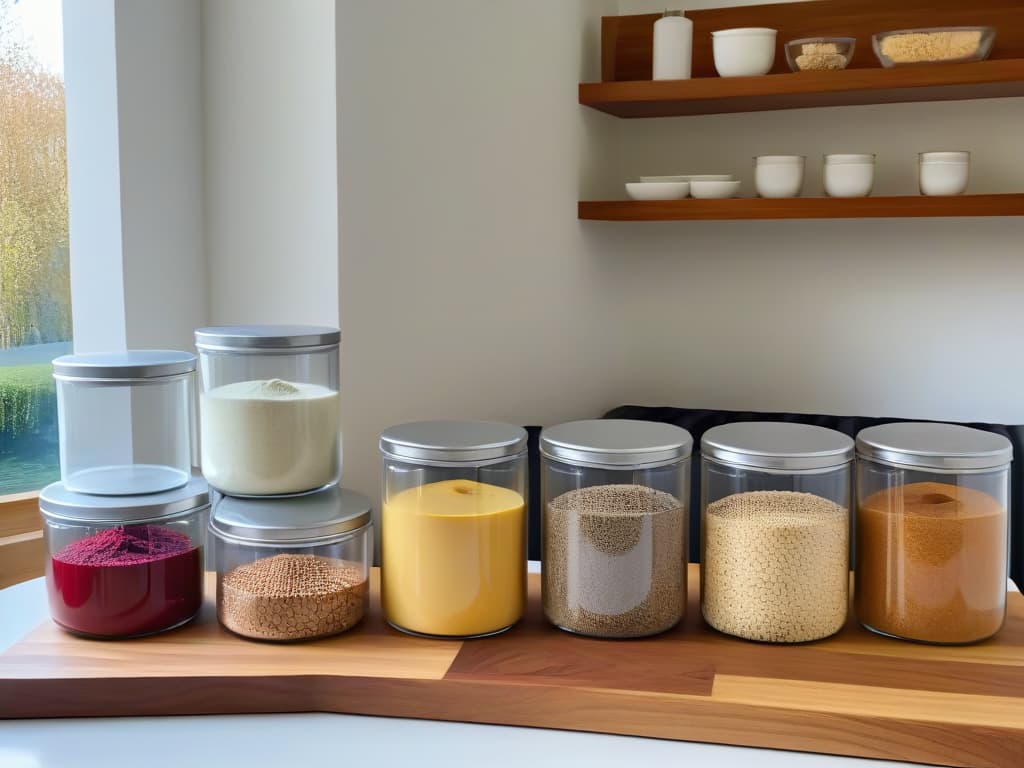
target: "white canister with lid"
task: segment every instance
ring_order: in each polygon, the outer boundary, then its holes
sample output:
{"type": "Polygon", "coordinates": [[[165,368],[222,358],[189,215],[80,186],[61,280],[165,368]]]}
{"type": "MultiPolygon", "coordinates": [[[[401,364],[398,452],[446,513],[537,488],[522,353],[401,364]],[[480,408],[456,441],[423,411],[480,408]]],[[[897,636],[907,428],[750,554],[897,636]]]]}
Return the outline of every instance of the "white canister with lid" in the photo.
{"type": "Polygon", "coordinates": [[[875,164],[875,154],[831,154],[824,157],[824,166],[823,179],[825,192],[831,197],[865,197],[870,195],[873,187],[875,164]]]}
{"type": "Polygon", "coordinates": [[[962,151],[948,151],[944,152],[927,152],[919,154],[919,175],[920,191],[922,195],[935,196],[958,195],[966,191],[969,179],[970,152],[962,151]]]}
{"type": "Polygon", "coordinates": [[[687,79],[691,78],[692,54],[693,22],[684,16],[683,11],[672,11],[666,10],[662,18],[656,21],[654,25],[653,52],[653,80],[670,80],[687,79]]]}

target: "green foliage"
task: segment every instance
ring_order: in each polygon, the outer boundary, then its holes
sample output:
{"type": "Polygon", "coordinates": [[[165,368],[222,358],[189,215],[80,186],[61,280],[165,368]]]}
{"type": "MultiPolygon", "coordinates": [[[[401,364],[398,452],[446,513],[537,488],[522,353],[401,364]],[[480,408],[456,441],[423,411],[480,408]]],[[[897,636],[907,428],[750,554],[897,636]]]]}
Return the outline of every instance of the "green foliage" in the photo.
{"type": "Polygon", "coordinates": [[[49,363],[35,365],[0,367],[0,453],[6,443],[26,434],[51,427],[55,416],[56,402],[55,382],[52,377],[52,367],[49,363]]]}
{"type": "Polygon", "coordinates": [[[0,349],[27,344],[68,340],[71,334],[64,86],[60,78],[43,70],[34,59],[11,15],[11,0],[0,0],[0,349]]]}

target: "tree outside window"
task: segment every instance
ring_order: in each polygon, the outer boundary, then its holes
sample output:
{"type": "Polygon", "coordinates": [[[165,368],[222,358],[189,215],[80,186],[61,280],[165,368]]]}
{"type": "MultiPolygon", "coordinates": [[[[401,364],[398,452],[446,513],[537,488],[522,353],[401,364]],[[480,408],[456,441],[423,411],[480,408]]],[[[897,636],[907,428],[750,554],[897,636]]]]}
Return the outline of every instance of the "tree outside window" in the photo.
{"type": "Polygon", "coordinates": [[[71,306],[69,269],[66,143],[60,0],[0,0],[0,495],[39,488],[59,477],[55,390],[49,361],[71,350],[71,306]]]}

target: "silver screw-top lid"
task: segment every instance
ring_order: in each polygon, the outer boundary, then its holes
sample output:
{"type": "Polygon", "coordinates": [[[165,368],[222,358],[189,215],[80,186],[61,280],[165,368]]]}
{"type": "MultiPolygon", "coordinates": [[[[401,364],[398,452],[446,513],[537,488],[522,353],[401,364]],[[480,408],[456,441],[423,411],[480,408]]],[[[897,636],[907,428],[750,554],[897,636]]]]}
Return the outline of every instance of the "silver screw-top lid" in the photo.
{"type": "Polygon", "coordinates": [[[223,538],[245,543],[291,545],[325,542],[368,525],[371,520],[371,503],[367,497],[357,492],[334,486],[311,493],[292,497],[258,498],[239,498],[223,496],[215,504],[209,525],[211,532],[223,538]]]}
{"type": "Polygon", "coordinates": [[[62,482],[55,482],[44,488],[39,495],[39,505],[42,514],[48,518],[85,523],[137,523],[160,520],[209,506],[209,495],[207,483],[200,474],[193,474],[186,485],[169,491],[131,496],[102,496],[69,491],[62,482]]]}
{"type": "Polygon", "coordinates": [[[935,423],[907,422],[886,424],[867,428],[859,432],[856,439],[856,449],[859,457],[911,469],[929,469],[943,471],[963,471],[997,469],[1009,464],[1013,457],[1012,444],[1005,436],[959,425],[935,423]]]}
{"type": "Polygon", "coordinates": [[[493,463],[514,457],[526,451],[528,438],[526,431],[521,427],[500,423],[476,421],[422,421],[393,426],[383,431],[380,438],[380,451],[387,457],[407,461],[441,465],[447,465],[493,463]]]}
{"type": "Polygon", "coordinates": [[[543,429],[540,438],[540,449],[543,456],[574,465],[610,469],[630,469],[651,468],[673,464],[690,457],[694,440],[687,430],[670,424],[648,421],[616,419],[600,419],[570,422],[543,429]]]}
{"type": "Polygon", "coordinates": [[[854,456],[854,441],[843,433],[820,426],[785,422],[737,422],[712,428],[704,433],[701,443],[703,457],[727,464],[776,473],[818,471],[838,468],[851,462],[854,456]]]}
{"type": "Polygon", "coordinates": [[[128,350],[128,351],[63,355],[52,361],[54,377],[63,380],[102,381],[124,381],[178,377],[193,372],[196,367],[196,357],[188,352],[172,350],[128,350]]]}
{"type": "Polygon", "coordinates": [[[335,346],[340,342],[340,330],[332,327],[305,325],[239,325],[233,326],[208,327],[197,329],[195,333],[196,348],[205,351],[261,352],[276,351],[280,352],[313,351],[317,348],[335,346]]]}

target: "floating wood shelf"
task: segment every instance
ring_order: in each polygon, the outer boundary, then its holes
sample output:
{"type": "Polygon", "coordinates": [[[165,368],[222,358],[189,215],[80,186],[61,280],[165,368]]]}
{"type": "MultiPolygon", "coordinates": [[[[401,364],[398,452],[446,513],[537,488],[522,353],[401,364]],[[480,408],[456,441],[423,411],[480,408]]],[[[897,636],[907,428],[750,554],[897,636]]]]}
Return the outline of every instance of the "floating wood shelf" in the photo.
{"type": "Polygon", "coordinates": [[[1024,194],[996,194],[947,197],[907,196],[854,198],[817,198],[696,200],[692,199],[669,201],[581,201],[578,205],[578,217],[585,220],[626,221],[744,220],[937,217],[1024,216],[1024,194]]]}
{"type": "Polygon", "coordinates": [[[764,111],[803,108],[907,102],[938,101],[1024,96],[1024,59],[1004,59],[980,62],[885,69],[851,69],[842,71],[808,72],[732,78],[710,77],[679,81],[643,81],[584,83],[579,86],[579,103],[622,118],[639,118],[764,111]]]}
{"type": "Polygon", "coordinates": [[[1016,0],[900,0],[819,0],[813,3],[803,2],[733,7],[687,12],[694,24],[693,55],[693,79],[682,81],[651,81],[654,14],[603,17],[602,22],[602,82],[579,85],[579,103],[613,115],[626,118],[692,115],[851,105],[1024,96],[1024,4],[1016,0]],[[882,68],[872,50],[872,36],[879,32],[909,28],[988,24],[998,31],[989,61],[882,68]],[[713,63],[711,31],[733,27],[770,27],[778,30],[776,57],[771,73],[761,77],[718,78],[713,63]],[[783,47],[788,40],[817,36],[847,36],[857,38],[853,59],[845,71],[790,73],[783,47]]]}

